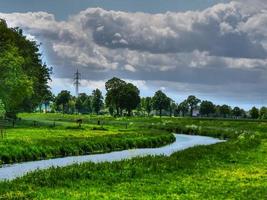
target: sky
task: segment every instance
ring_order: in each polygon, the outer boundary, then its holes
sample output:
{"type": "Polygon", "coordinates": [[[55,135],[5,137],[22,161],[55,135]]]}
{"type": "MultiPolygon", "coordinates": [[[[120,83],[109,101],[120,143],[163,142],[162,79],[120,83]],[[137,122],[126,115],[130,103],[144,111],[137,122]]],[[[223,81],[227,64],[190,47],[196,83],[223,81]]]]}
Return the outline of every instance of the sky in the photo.
{"type": "Polygon", "coordinates": [[[90,93],[93,89],[98,88],[105,92],[104,83],[115,75],[138,86],[142,96],[152,96],[159,88],[178,103],[185,99],[189,95],[195,95],[203,100],[210,100],[218,104],[228,104],[232,106],[238,106],[248,109],[254,105],[258,106],[267,105],[267,6],[263,0],[152,0],[62,0],[44,1],[30,0],[0,0],[0,18],[5,19],[10,27],[21,27],[28,39],[37,41],[42,44],[40,50],[43,55],[43,61],[53,68],[51,87],[54,93],[67,89],[74,93],[73,78],[75,72],[78,68],[82,77],[80,92],[90,93]]]}

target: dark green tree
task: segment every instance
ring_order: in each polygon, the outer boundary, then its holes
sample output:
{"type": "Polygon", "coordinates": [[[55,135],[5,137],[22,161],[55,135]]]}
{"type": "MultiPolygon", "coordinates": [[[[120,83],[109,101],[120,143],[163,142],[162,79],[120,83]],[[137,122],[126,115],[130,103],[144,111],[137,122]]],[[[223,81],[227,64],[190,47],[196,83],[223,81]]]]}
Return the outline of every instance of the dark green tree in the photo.
{"type": "Polygon", "coordinates": [[[264,106],[260,108],[260,115],[261,119],[267,119],[267,107],[264,107],[264,106]]]}
{"type": "Polygon", "coordinates": [[[144,101],[144,107],[148,115],[149,116],[152,110],[152,98],[150,97],[146,97],[144,101]]]}
{"type": "Polygon", "coordinates": [[[242,116],[242,110],[238,107],[234,107],[232,111],[232,115],[237,118],[242,116]]]}
{"type": "Polygon", "coordinates": [[[72,96],[71,96],[70,92],[66,90],[62,90],[57,96],[56,95],[55,102],[58,108],[61,106],[62,106],[62,113],[69,112],[69,108],[68,107],[69,101],[70,101],[72,96]]]}
{"type": "Polygon", "coordinates": [[[118,116],[122,112],[120,107],[121,103],[121,99],[123,88],[126,84],[126,82],[118,78],[114,77],[106,82],[105,84],[106,92],[107,90],[105,101],[107,107],[112,107],[116,109],[116,113],[118,116]]]}
{"type": "Polygon", "coordinates": [[[119,102],[120,102],[119,104],[121,109],[125,109],[127,112],[128,116],[130,116],[133,109],[137,108],[138,104],[139,106],[140,100],[141,100],[139,95],[140,93],[139,89],[131,83],[128,83],[122,87],[122,89],[119,102]]]}
{"type": "Polygon", "coordinates": [[[103,97],[101,91],[98,89],[94,90],[93,89],[92,96],[92,107],[94,112],[95,112],[98,116],[99,112],[103,106],[104,105],[103,101],[103,97]]]}
{"type": "Polygon", "coordinates": [[[0,119],[4,118],[6,112],[4,103],[3,103],[1,99],[0,100],[0,119]]]}
{"type": "Polygon", "coordinates": [[[54,101],[55,97],[52,93],[51,91],[50,91],[46,93],[42,101],[43,105],[44,103],[45,110],[45,114],[47,112],[48,108],[48,107],[50,104],[50,102],[54,101]]]}
{"type": "Polygon", "coordinates": [[[177,104],[171,99],[169,99],[170,101],[169,109],[169,113],[170,117],[173,116],[174,113],[177,108],[177,104]]]}
{"type": "Polygon", "coordinates": [[[195,110],[200,102],[200,99],[199,99],[192,95],[191,95],[187,98],[187,102],[189,106],[190,111],[190,115],[192,118],[193,114],[194,108],[195,110]]]}
{"type": "Polygon", "coordinates": [[[231,107],[227,105],[223,104],[225,105],[220,106],[219,111],[221,116],[225,118],[230,116],[231,114],[231,107]]]}
{"type": "Polygon", "coordinates": [[[250,111],[250,115],[252,119],[258,119],[259,117],[259,111],[256,107],[252,107],[252,109],[250,111]]]}
{"type": "Polygon", "coordinates": [[[215,105],[210,101],[202,101],[200,105],[200,114],[203,116],[207,116],[207,117],[211,115],[212,114],[214,114],[216,110],[215,109],[215,105]]]}
{"type": "Polygon", "coordinates": [[[160,90],[156,92],[152,98],[152,104],[154,109],[158,111],[159,111],[160,117],[162,116],[162,110],[166,110],[168,109],[170,104],[170,100],[166,95],[165,93],[164,93],[160,90]]]}
{"type": "Polygon", "coordinates": [[[177,108],[177,112],[180,113],[182,113],[183,118],[187,112],[188,114],[189,108],[189,106],[187,100],[185,100],[179,104],[177,108]]]}
{"type": "Polygon", "coordinates": [[[75,108],[78,113],[83,113],[81,114],[87,113],[87,106],[85,105],[85,101],[87,101],[88,97],[88,95],[84,93],[80,93],[76,99],[75,104],[75,108]]]}

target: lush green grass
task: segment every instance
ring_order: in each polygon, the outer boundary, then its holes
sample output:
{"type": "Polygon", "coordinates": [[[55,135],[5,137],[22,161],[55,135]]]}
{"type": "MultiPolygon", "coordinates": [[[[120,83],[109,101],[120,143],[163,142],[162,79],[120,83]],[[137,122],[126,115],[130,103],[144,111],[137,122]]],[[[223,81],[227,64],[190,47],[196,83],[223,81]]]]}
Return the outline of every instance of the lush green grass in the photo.
{"type": "Polygon", "coordinates": [[[185,150],[174,154],[170,157],[152,157],[138,158],[131,160],[111,163],[95,164],[90,163],[62,168],[55,168],[44,171],[35,172],[24,177],[8,183],[0,183],[0,196],[4,199],[10,199],[14,198],[23,199],[89,199],[185,199],[266,199],[267,195],[267,159],[266,155],[267,151],[267,143],[266,139],[262,140],[254,135],[242,135],[236,140],[224,143],[208,146],[201,146],[185,150]]]}
{"type": "MultiPolygon", "coordinates": [[[[229,138],[228,142],[207,146],[201,146],[192,148],[176,153],[169,157],[158,156],[154,157],[137,158],[130,160],[118,162],[97,164],[89,163],[61,168],[54,168],[47,170],[35,172],[13,181],[0,183],[0,199],[124,199],[247,199],[252,200],[267,199],[267,122],[245,121],[175,118],[126,118],[120,119],[100,118],[108,124],[103,126],[108,129],[105,135],[104,131],[91,136],[92,140],[99,134],[104,134],[98,137],[102,138],[108,136],[112,137],[118,135],[115,130],[128,134],[133,138],[133,130],[143,132],[153,129],[161,131],[182,131],[186,133],[208,135],[229,138]],[[129,123],[128,129],[129,133],[125,133],[126,129],[122,129],[122,125],[116,122],[129,123]]],[[[95,126],[96,117],[91,117],[84,126],[84,130],[78,130],[82,132],[95,126]]],[[[61,130],[67,127],[67,123],[55,128],[61,130]]],[[[42,115],[38,115],[39,120],[49,120],[42,115]]],[[[73,116],[63,116],[71,123],[73,116]]],[[[36,115],[24,115],[28,120],[36,115]]],[[[82,116],[88,119],[90,116],[82,116]]],[[[58,118],[62,122],[64,118],[58,118]]]]}
{"type": "Polygon", "coordinates": [[[2,164],[42,159],[65,156],[97,153],[134,148],[147,147],[158,147],[174,141],[175,139],[173,135],[167,131],[165,131],[154,129],[140,129],[130,124],[126,125],[121,123],[112,125],[108,124],[99,126],[94,123],[85,122],[80,129],[76,123],[74,117],[72,120],[67,116],[63,116],[56,122],[56,126],[54,128],[54,119],[40,119],[46,115],[36,115],[37,126],[34,126],[33,120],[26,117],[21,119],[23,120],[16,123],[16,127],[7,129],[5,138],[0,140],[0,164],[2,164]]]}

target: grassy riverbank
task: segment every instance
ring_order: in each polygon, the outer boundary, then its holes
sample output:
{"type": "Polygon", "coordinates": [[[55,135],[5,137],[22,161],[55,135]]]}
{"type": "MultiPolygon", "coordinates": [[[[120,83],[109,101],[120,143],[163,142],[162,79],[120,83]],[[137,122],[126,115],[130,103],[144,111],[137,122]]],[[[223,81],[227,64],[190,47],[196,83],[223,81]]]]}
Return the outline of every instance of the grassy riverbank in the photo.
{"type": "MultiPolygon", "coordinates": [[[[36,172],[10,182],[0,182],[0,199],[113,199],[253,199],[267,199],[267,123],[254,121],[211,120],[203,119],[169,118],[125,118],[123,119],[105,119],[111,124],[103,126],[109,130],[116,130],[121,131],[122,125],[117,122],[128,123],[127,131],[140,130],[139,134],[144,131],[151,130],[182,131],[186,133],[196,133],[204,135],[218,136],[224,138],[229,138],[228,142],[207,146],[201,146],[192,148],[176,153],[169,157],[154,157],[136,158],[131,160],[118,162],[97,164],[89,163],[61,168],[56,168],[36,172]]],[[[95,126],[94,117],[84,125],[85,130],[95,126]]],[[[113,137],[112,133],[106,133],[104,137],[108,136],[113,137]]],[[[67,125],[60,125],[59,130],[67,125]]],[[[91,139],[96,138],[96,133],[91,139]]]]}
{"type": "Polygon", "coordinates": [[[6,129],[6,135],[4,139],[0,139],[0,163],[4,164],[18,162],[67,156],[107,152],[126,149],[146,147],[156,147],[165,145],[174,141],[175,139],[171,132],[154,129],[140,129],[134,126],[122,124],[106,125],[97,125],[94,123],[84,123],[80,129],[74,120],[70,120],[68,116],[60,118],[54,127],[54,119],[48,120],[39,120],[37,114],[36,117],[35,122],[27,118],[22,118],[22,121],[18,122],[15,127],[6,129]]]}

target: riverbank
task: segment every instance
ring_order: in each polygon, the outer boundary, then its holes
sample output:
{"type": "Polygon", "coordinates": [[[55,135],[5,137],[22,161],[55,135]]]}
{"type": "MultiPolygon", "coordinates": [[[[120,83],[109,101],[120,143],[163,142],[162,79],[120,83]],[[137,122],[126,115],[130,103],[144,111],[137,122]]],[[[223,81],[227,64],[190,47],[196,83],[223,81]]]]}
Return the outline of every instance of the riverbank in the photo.
{"type": "Polygon", "coordinates": [[[67,157],[47,160],[27,162],[16,164],[3,166],[3,168],[0,168],[0,181],[9,180],[13,180],[16,178],[21,177],[25,175],[30,172],[37,170],[42,170],[47,169],[53,167],[62,167],[71,165],[76,164],[80,164],[88,162],[98,163],[119,161],[131,159],[136,157],[153,156],[161,156],[159,155],[169,156],[174,153],[194,146],[201,145],[208,145],[217,143],[225,141],[214,138],[201,136],[194,136],[179,134],[174,134],[175,138],[174,142],[168,145],[162,147],[154,148],[140,148],[120,151],[116,151],[108,153],[81,156],[67,157]]]}

